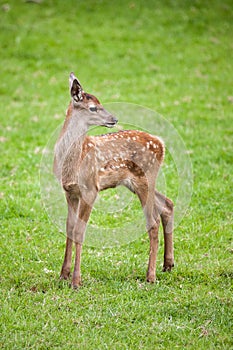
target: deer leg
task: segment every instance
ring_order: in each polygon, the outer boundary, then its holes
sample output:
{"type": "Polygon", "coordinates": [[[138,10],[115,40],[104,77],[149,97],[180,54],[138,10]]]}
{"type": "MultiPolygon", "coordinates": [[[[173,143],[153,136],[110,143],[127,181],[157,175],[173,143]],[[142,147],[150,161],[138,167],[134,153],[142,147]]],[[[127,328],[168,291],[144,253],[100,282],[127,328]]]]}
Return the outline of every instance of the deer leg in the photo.
{"type": "Polygon", "coordinates": [[[147,281],[153,283],[156,279],[156,263],[158,247],[159,240],[158,235],[159,228],[160,222],[160,218],[159,214],[155,205],[153,192],[155,190],[150,191],[147,186],[141,187],[138,186],[137,190],[137,194],[139,198],[143,208],[144,213],[146,220],[146,224],[150,242],[149,258],[147,274],[147,281]]]}
{"type": "Polygon", "coordinates": [[[76,289],[82,284],[81,279],[81,258],[82,244],[78,243],[75,243],[75,262],[73,274],[72,279],[72,286],[75,290],[76,289]]]}
{"type": "Polygon", "coordinates": [[[147,200],[147,206],[149,202],[149,213],[148,211],[148,207],[147,210],[146,215],[147,225],[150,242],[150,247],[149,258],[147,274],[147,282],[154,283],[156,279],[156,262],[158,249],[159,239],[159,235],[160,217],[156,207],[154,203],[153,199],[151,199],[151,204],[149,200],[147,200]],[[151,218],[151,216],[151,209],[153,214],[151,218]]]}
{"type": "Polygon", "coordinates": [[[72,254],[73,236],[72,236],[76,218],[77,214],[78,203],[78,199],[72,199],[72,197],[67,193],[66,195],[68,207],[68,212],[66,226],[66,232],[67,236],[66,241],[66,246],[64,259],[60,275],[60,279],[64,279],[66,280],[69,278],[70,274],[72,259],[72,254]]]}
{"type": "Polygon", "coordinates": [[[150,241],[150,247],[149,258],[147,274],[147,282],[149,282],[154,283],[156,279],[156,263],[158,247],[159,240],[158,238],[158,234],[160,221],[158,218],[156,222],[153,226],[153,227],[148,230],[149,237],[150,241]]]}
{"type": "Polygon", "coordinates": [[[174,263],[173,240],[173,235],[174,215],[173,202],[162,194],[157,191],[155,191],[155,200],[156,206],[160,216],[161,216],[163,228],[164,238],[164,260],[163,271],[171,271],[172,267],[174,267],[174,263]]]}
{"type": "Polygon", "coordinates": [[[81,198],[79,202],[78,213],[78,217],[73,230],[73,235],[75,243],[75,249],[76,251],[74,269],[72,279],[72,287],[75,289],[82,284],[81,281],[81,257],[82,245],[88,220],[90,216],[94,200],[93,201],[92,205],[88,204],[82,199],[81,198]]]}
{"type": "Polygon", "coordinates": [[[60,276],[61,281],[63,279],[67,280],[69,278],[70,274],[71,265],[72,257],[72,246],[73,242],[67,235],[66,244],[65,255],[61,271],[60,276]]]}

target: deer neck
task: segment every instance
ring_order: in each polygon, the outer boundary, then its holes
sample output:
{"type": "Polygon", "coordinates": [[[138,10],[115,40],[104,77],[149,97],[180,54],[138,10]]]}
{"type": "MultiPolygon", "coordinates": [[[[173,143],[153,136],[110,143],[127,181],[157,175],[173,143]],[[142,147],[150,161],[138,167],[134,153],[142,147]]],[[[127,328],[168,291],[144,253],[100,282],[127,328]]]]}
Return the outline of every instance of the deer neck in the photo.
{"type": "Polygon", "coordinates": [[[62,181],[69,182],[75,181],[78,165],[81,159],[82,147],[88,128],[86,124],[83,119],[80,110],[79,114],[75,113],[68,113],[60,135],[57,142],[55,146],[54,168],[54,172],[59,181],[64,182],[62,181]]]}

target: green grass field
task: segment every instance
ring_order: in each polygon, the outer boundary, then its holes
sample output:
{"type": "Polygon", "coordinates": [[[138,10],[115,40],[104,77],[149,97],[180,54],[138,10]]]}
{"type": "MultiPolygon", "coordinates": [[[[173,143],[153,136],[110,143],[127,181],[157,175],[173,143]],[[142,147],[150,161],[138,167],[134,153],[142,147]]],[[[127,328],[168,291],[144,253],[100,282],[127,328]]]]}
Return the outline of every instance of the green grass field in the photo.
{"type": "MultiPolygon", "coordinates": [[[[233,307],[232,287],[233,269],[232,217],[233,189],[232,181],[233,165],[233,92],[232,87],[233,67],[233,9],[231,0],[193,1],[105,1],[45,0],[38,3],[20,0],[0,1],[0,45],[1,49],[0,112],[1,185],[0,189],[1,267],[0,347],[4,349],[225,349],[232,349],[233,307]],[[161,114],[174,126],[185,143],[192,162],[194,181],[191,203],[184,218],[175,231],[175,267],[172,273],[162,273],[163,253],[163,241],[161,233],[157,270],[157,282],[152,285],[145,282],[149,244],[145,231],[135,242],[107,249],[93,248],[86,244],[83,249],[82,264],[83,287],[74,292],[66,282],[60,282],[59,277],[64,251],[65,238],[47,216],[41,203],[39,173],[42,152],[55,128],[62,123],[69,100],[68,79],[70,71],[75,72],[87,91],[96,95],[103,104],[110,102],[127,102],[150,108],[161,114]]],[[[167,188],[171,198],[176,190],[173,179],[166,167],[169,162],[169,155],[164,165],[168,178],[167,188]]],[[[109,218],[109,227],[115,223],[109,218]]]]}

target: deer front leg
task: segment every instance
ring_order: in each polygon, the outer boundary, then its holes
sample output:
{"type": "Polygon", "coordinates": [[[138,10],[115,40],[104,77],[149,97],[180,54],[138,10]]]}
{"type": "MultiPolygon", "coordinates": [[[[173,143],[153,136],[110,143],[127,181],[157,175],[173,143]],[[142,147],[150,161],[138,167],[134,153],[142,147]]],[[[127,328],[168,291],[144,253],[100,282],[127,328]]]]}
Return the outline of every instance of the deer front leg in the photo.
{"type": "Polygon", "coordinates": [[[71,197],[70,197],[69,193],[66,193],[67,202],[68,206],[68,212],[66,226],[66,231],[67,237],[66,242],[66,246],[64,259],[60,275],[60,279],[64,279],[66,280],[69,278],[70,274],[72,259],[72,257],[73,231],[75,223],[75,219],[77,215],[78,201],[77,199],[71,201],[71,197]]]}
{"type": "Polygon", "coordinates": [[[75,243],[75,248],[76,252],[75,257],[75,262],[73,274],[72,279],[72,286],[75,290],[76,289],[82,284],[81,279],[81,258],[82,244],[78,243],[75,243]]]}
{"type": "Polygon", "coordinates": [[[70,274],[71,265],[72,257],[72,246],[73,242],[71,238],[67,237],[66,242],[66,247],[64,260],[61,271],[60,276],[61,281],[63,279],[67,280],[69,278],[70,274]]]}
{"type": "Polygon", "coordinates": [[[75,243],[76,252],[74,269],[72,279],[72,286],[75,290],[76,289],[82,284],[81,279],[81,257],[82,245],[88,220],[90,216],[92,208],[94,201],[94,199],[91,205],[89,199],[89,204],[88,204],[82,199],[81,198],[79,202],[78,213],[78,218],[75,224],[73,232],[73,235],[75,243]]]}
{"type": "Polygon", "coordinates": [[[164,260],[163,271],[171,271],[172,267],[174,267],[174,260],[173,241],[173,237],[174,215],[174,209],[173,202],[162,194],[157,191],[155,191],[156,206],[159,213],[161,217],[162,221],[164,237],[164,260]]]}

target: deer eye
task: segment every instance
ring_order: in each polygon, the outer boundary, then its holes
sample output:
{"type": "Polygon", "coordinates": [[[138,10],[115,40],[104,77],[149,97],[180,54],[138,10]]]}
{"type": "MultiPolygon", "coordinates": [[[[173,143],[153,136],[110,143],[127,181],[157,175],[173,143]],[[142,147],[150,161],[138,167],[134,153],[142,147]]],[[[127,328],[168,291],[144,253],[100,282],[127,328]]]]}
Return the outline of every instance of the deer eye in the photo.
{"type": "Polygon", "coordinates": [[[97,112],[97,107],[91,107],[89,108],[91,112],[97,112]]]}

